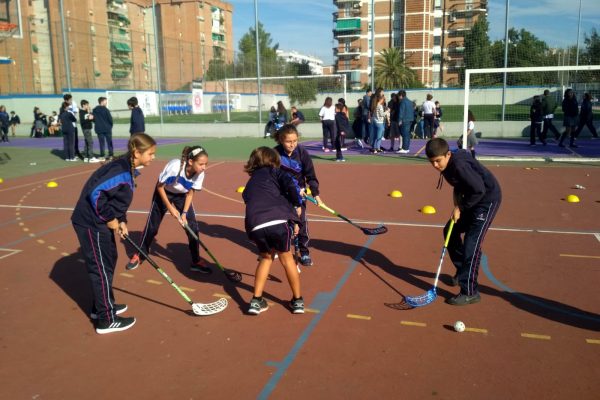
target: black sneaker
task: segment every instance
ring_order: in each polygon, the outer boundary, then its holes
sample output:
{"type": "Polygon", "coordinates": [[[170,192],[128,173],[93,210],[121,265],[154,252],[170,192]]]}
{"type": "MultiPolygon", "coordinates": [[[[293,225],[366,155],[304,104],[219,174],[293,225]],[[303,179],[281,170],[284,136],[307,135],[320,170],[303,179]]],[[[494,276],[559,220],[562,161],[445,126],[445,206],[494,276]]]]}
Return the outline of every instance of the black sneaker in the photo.
{"type": "Polygon", "coordinates": [[[140,264],[140,259],[138,254],[135,254],[130,260],[127,264],[125,268],[127,269],[125,270],[133,270],[137,268],[140,264]]]}
{"type": "Polygon", "coordinates": [[[306,267],[314,265],[310,256],[311,255],[305,254],[307,255],[303,255],[300,257],[300,261],[301,265],[306,267]]]}
{"type": "Polygon", "coordinates": [[[448,304],[457,306],[461,306],[478,303],[481,300],[479,292],[471,296],[466,295],[462,293],[454,297],[447,299],[446,302],[448,304]]]}
{"type": "Polygon", "coordinates": [[[250,302],[249,305],[248,313],[253,315],[257,315],[265,311],[269,308],[267,301],[263,298],[259,299],[255,297],[253,297],[250,302]]]}
{"type": "MultiPolygon", "coordinates": [[[[114,304],[115,314],[118,315],[119,315],[125,312],[128,308],[126,304],[114,304]]],[[[98,319],[97,317],[97,313],[95,312],[91,312],[90,315],[90,319],[94,320],[98,319]]]]}
{"type": "Polygon", "coordinates": [[[304,314],[304,301],[302,297],[301,297],[297,299],[292,298],[290,302],[290,306],[292,310],[292,313],[297,314],[304,314]]]}
{"type": "Polygon", "coordinates": [[[131,317],[120,317],[116,316],[113,322],[106,320],[99,320],[96,327],[96,332],[99,334],[104,334],[116,332],[126,330],[132,327],[136,322],[135,318],[131,317]]]}
{"type": "Polygon", "coordinates": [[[210,274],[212,273],[212,269],[206,266],[206,264],[203,260],[199,260],[199,261],[190,265],[190,270],[194,272],[198,272],[204,274],[210,274]]]}

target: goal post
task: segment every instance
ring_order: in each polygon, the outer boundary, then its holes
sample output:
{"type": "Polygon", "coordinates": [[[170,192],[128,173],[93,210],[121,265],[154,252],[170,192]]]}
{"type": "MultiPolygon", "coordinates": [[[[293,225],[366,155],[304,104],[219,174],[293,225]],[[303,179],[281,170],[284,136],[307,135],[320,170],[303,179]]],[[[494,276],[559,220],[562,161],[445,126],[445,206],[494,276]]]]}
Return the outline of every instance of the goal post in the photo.
{"type": "MultiPolygon", "coordinates": [[[[326,75],[260,77],[262,104],[258,104],[258,95],[255,102],[251,99],[245,103],[248,110],[256,109],[257,114],[261,112],[263,107],[269,108],[268,102],[275,103],[275,99],[284,97],[289,106],[321,107],[324,97],[334,97],[334,101],[341,97],[346,99],[347,93],[347,78],[345,74],[326,75]]],[[[224,80],[226,120],[231,121],[231,111],[236,108],[232,106],[232,95],[244,94],[254,96],[258,91],[258,78],[233,78],[224,80]]]]}
{"type": "Polygon", "coordinates": [[[549,89],[557,95],[557,111],[560,112],[560,105],[564,91],[568,88],[574,89],[580,104],[584,92],[589,92],[596,97],[600,97],[600,65],[582,65],[576,66],[509,67],[503,68],[466,69],[464,79],[464,101],[462,125],[463,143],[467,143],[468,112],[470,108],[478,109],[479,113],[484,114],[484,118],[475,118],[479,121],[488,121],[498,128],[499,136],[504,136],[504,128],[513,129],[511,122],[521,121],[520,125],[514,123],[514,127],[522,127],[529,123],[529,110],[534,95],[541,95],[545,89],[549,89]],[[507,107],[510,111],[506,119],[498,118],[500,108],[507,107]],[[510,78],[506,86],[502,85],[504,73],[510,78]]]}

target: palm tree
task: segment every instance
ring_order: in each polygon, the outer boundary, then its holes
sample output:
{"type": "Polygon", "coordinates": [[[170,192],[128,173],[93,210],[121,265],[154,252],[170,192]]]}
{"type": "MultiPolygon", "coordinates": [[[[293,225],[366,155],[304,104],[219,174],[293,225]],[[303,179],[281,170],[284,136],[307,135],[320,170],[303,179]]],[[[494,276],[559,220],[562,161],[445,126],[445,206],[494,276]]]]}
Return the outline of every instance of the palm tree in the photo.
{"type": "Polygon", "coordinates": [[[375,82],[377,87],[381,87],[387,90],[411,87],[420,87],[421,85],[418,81],[416,72],[406,65],[402,52],[397,48],[389,48],[381,51],[375,62],[375,82]]]}

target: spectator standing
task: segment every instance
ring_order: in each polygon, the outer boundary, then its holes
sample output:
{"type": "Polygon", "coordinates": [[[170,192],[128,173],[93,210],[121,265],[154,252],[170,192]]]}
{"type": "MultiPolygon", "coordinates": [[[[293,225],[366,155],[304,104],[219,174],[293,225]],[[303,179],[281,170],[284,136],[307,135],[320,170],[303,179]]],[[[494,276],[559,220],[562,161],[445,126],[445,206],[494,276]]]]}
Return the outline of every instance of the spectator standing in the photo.
{"type": "Polygon", "coordinates": [[[108,159],[112,160],[114,156],[113,148],[112,135],[113,121],[112,116],[107,106],[107,97],[98,97],[98,105],[93,109],[93,113],[95,124],[94,128],[99,140],[100,150],[100,161],[105,161],[105,147],[108,151],[108,159]]]}
{"type": "Polygon", "coordinates": [[[367,89],[365,94],[362,99],[362,124],[363,122],[362,131],[362,138],[367,144],[371,134],[370,125],[370,115],[371,101],[372,91],[369,89],[367,89]]]}
{"type": "Polygon", "coordinates": [[[434,139],[437,135],[442,133],[443,129],[441,122],[443,115],[443,110],[439,102],[440,101],[435,101],[435,113],[434,128],[433,137],[434,139]]]}
{"type": "Polygon", "coordinates": [[[410,144],[411,136],[410,130],[412,122],[415,120],[413,103],[407,98],[407,94],[403,89],[398,92],[399,103],[399,107],[398,116],[402,140],[402,144],[401,148],[396,152],[400,154],[405,154],[409,153],[410,144]]]}
{"type": "Polygon", "coordinates": [[[75,128],[73,124],[76,120],[75,116],[69,111],[70,105],[67,101],[64,101],[60,111],[59,118],[62,127],[63,137],[64,154],[65,160],[70,162],[79,160],[75,157],[74,141],[74,136],[76,135],[75,128]]]}
{"type": "Polygon", "coordinates": [[[20,122],[20,117],[13,111],[11,111],[10,114],[10,119],[9,123],[11,131],[11,133],[13,137],[16,135],[16,131],[17,125],[20,125],[21,121],[20,122]]]}
{"type": "Polygon", "coordinates": [[[546,146],[546,141],[542,133],[542,127],[544,116],[540,96],[537,95],[533,97],[533,102],[530,108],[530,119],[531,123],[530,128],[530,146],[535,146],[536,134],[539,138],[541,143],[546,146]]]}
{"type": "Polygon", "coordinates": [[[330,140],[333,149],[335,145],[336,130],[335,121],[335,108],[333,105],[331,97],[327,97],[325,101],[318,114],[321,120],[322,124],[323,144],[322,148],[324,152],[329,152],[330,150],[328,147],[328,140],[330,140]]]}
{"type": "MultiPolygon", "coordinates": [[[[77,125],[78,109],[77,105],[73,102],[73,98],[71,94],[68,93],[63,96],[63,100],[69,104],[68,111],[72,114],[75,120],[72,122],[74,129],[73,143],[75,155],[82,160],[84,159],[83,155],[80,153],[78,145],[78,130],[77,125]]],[[[47,122],[45,125],[47,126],[47,122]]]]}
{"type": "Polygon", "coordinates": [[[390,131],[389,135],[390,143],[389,151],[391,152],[395,151],[394,146],[396,138],[399,140],[399,149],[401,148],[401,144],[399,120],[398,118],[399,100],[397,93],[391,94],[391,99],[388,104],[390,125],[389,127],[390,131]]]}
{"type": "Polygon", "coordinates": [[[8,129],[10,121],[9,115],[8,114],[4,105],[0,105],[0,135],[2,140],[0,141],[5,142],[9,142],[8,135],[8,129]]]}
{"type": "Polygon", "coordinates": [[[593,115],[592,98],[590,93],[586,91],[581,105],[579,123],[577,130],[575,133],[575,137],[578,137],[584,126],[587,126],[591,133],[594,138],[598,139],[598,134],[594,125],[593,119],[593,115]]]}
{"type": "Polygon", "coordinates": [[[432,137],[435,117],[435,109],[436,107],[434,102],[432,101],[433,97],[431,94],[427,94],[426,100],[422,105],[422,110],[424,123],[424,127],[423,138],[428,139],[432,137]]]}
{"type": "Polygon", "coordinates": [[[562,103],[563,117],[563,125],[565,129],[560,138],[558,146],[564,147],[564,141],[567,136],[570,136],[570,143],[569,147],[577,148],[578,147],[575,143],[575,134],[578,123],[578,116],[579,112],[578,103],[573,90],[569,88],[565,91],[562,103]]]}
{"type": "Polygon", "coordinates": [[[127,100],[127,107],[131,110],[130,125],[130,135],[137,133],[145,133],[145,123],[143,110],[139,106],[137,97],[132,97],[127,100]]]}
{"type": "MultiPolygon", "coordinates": [[[[478,144],[475,132],[475,122],[476,120],[471,110],[468,110],[468,115],[467,138],[467,147],[471,154],[474,159],[475,157],[475,146],[478,144]]],[[[462,134],[457,143],[459,148],[463,149],[463,139],[462,134]]]]}
{"type": "Polygon", "coordinates": [[[373,132],[371,139],[372,147],[371,152],[375,154],[384,152],[381,148],[381,144],[384,132],[385,114],[386,105],[385,104],[385,99],[382,93],[376,95],[375,99],[371,99],[372,105],[371,117],[374,125],[373,132]]]}
{"type": "Polygon", "coordinates": [[[548,129],[554,133],[555,140],[559,140],[560,134],[556,128],[553,124],[554,112],[556,108],[556,101],[553,95],[550,95],[550,91],[546,89],[543,93],[543,96],[541,100],[542,105],[543,121],[542,136],[546,141],[548,129]]]}
{"type": "Polygon", "coordinates": [[[363,109],[362,104],[363,100],[359,98],[358,104],[354,111],[354,120],[352,126],[353,131],[355,135],[355,142],[360,148],[364,148],[362,140],[363,139],[362,135],[363,127],[363,109]]]}
{"type": "Polygon", "coordinates": [[[79,110],[79,119],[84,137],[85,142],[84,151],[84,157],[83,162],[95,163],[101,161],[94,157],[93,152],[93,140],[92,135],[93,121],[94,117],[91,111],[89,103],[87,100],[81,100],[80,104],[81,108],[79,110]]]}

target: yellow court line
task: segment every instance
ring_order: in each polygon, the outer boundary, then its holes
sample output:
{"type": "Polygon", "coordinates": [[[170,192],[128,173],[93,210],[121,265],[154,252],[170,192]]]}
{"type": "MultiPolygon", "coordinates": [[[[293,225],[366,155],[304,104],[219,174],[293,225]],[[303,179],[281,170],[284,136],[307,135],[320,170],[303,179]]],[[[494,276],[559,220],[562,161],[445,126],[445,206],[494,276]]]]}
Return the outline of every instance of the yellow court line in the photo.
{"type": "Polygon", "coordinates": [[[38,238],[37,243],[42,244],[46,243],[45,242],[43,239],[39,239],[38,238]]]}
{"type": "MultiPolygon", "coordinates": [[[[33,233],[32,233],[27,234],[31,237],[35,237],[36,235],[33,233]]],[[[30,229],[25,229],[23,230],[27,231],[30,229]]]]}
{"type": "Polygon", "coordinates": [[[189,292],[194,292],[195,290],[195,289],[182,286],[180,286],[180,288],[182,291],[189,292]]]}
{"type": "Polygon", "coordinates": [[[562,257],[581,258],[585,258],[600,259],[600,256],[585,255],[567,254],[560,254],[558,255],[562,257]]]}
{"type": "Polygon", "coordinates": [[[48,246],[48,249],[51,250],[56,250],[57,248],[53,246],[48,246]]]}
{"type": "MultiPolygon", "coordinates": [[[[23,228],[21,229],[25,232],[28,232],[29,230],[29,228],[23,228]]],[[[31,233],[30,235],[32,235],[31,233]]]]}
{"type": "Polygon", "coordinates": [[[135,276],[132,274],[122,272],[121,274],[120,272],[120,276],[129,277],[127,278],[132,278],[135,276]]]}
{"type": "Polygon", "coordinates": [[[488,331],[487,329],[479,328],[475,328],[467,327],[466,326],[465,331],[470,332],[486,334],[488,333],[488,331]]]}
{"type": "Polygon", "coordinates": [[[547,335],[543,335],[527,333],[521,333],[521,337],[533,339],[544,340],[551,340],[551,336],[547,335]]]}
{"type": "Polygon", "coordinates": [[[224,298],[232,299],[230,298],[232,297],[226,294],[219,293],[215,293],[214,292],[213,297],[224,298]]]}
{"type": "Polygon", "coordinates": [[[316,309],[309,308],[305,308],[305,312],[309,313],[313,313],[318,314],[320,313],[320,310],[316,309]]]}
{"type": "Polygon", "coordinates": [[[53,178],[49,178],[44,180],[34,182],[16,186],[12,186],[5,189],[0,189],[0,192],[9,191],[7,190],[12,190],[37,184],[44,183],[51,181],[55,181],[61,179],[75,176],[84,174],[89,176],[90,172],[91,171],[88,170],[68,175],[65,175],[53,178]]]}
{"type": "Polygon", "coordinates": [[[421,327],[425,327],[428,325],[425,323],[410,321],[400,321],[401,326],[402,325],[409,326],[421,327]]]}
{"type": "Polygon", "coordinates": [[[600,345],[600,340],[596,339],[586,339],[586,342],[589,344],[595,344],[600,345]]]}
{"type": "Polygon", "coordinates": [[[366,320],[371,320],[371,316],[367,316],[352,314],[347,314],[347,318],[355,319],[366,320]]]}
{"type": "Polygon", "coordinates": [[[150,279],[146,280],[146,282],[152,284],[157,285],[161,285],[162,283],[161,281],[151,280],[153,279],[150,279]]]}
{"type": "Polygon", "coordinates": [[[65,256],[70,256],[70,254],[65,252],[61,253],[61,255],[67,257],[65,256]]]}

